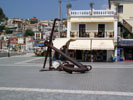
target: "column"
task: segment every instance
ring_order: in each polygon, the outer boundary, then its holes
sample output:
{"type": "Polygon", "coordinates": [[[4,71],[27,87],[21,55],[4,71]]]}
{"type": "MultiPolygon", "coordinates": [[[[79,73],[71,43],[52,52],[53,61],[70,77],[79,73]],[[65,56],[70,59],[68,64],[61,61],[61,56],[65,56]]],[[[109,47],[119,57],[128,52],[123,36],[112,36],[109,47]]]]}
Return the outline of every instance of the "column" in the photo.
{"type": "Polygon", "coordinates": [[[118,29],[118,23],[117,19],[115,19],[114,24],[114,39],[117,39],[118,29]]]}
{"type": "MultiPolygon", "coordinates": [[[[115,43],[117,44],[118,32],[118,21],[119,20],[115,19],[114,24],[114,35],[115,43]]],[[[114,57],[117,59],[115,60],[117,63],[118,60],[117,53],[117,49],[118,49],[116,44],[115,51],[114,57]]]]}
{"type": "Polygon", "coordinates": [[[70,38],[70,21],[71,20],[67,19],[67,38],[70,38]]]}
{"type": "Polygon", "coordinates": [[[117,62],[118,61],[117,54],[117,50],[118,48],[116,46],[115,51],[114,57],[117,59],[115,61],[117,62]]]}

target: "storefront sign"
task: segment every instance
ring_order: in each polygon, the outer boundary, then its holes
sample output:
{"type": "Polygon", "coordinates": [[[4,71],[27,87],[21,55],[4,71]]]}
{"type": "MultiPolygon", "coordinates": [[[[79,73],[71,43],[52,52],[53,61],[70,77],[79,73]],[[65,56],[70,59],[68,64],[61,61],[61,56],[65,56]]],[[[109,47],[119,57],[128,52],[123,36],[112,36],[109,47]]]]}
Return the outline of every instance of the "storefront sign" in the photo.
{"type": "Polygon", "coordinates": [[[127,40],[129,41],[125,40],[122,40],[121,42],[120,40],[118,44],[121,46],[133,46],[133,41],[127,40]]]}

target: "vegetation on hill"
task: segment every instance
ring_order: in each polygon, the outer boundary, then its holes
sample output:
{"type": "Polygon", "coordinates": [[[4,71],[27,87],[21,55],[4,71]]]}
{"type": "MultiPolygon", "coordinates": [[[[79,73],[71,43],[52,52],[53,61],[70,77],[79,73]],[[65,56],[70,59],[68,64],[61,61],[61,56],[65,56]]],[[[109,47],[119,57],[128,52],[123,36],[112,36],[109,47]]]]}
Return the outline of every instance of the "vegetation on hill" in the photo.
{"type": "Polygon", "coordinates": [[[1,25],[0,26],[0,32],[4,32],[2,31],[5,30],[5,26],[1,25]]]}
{"type": "MultiPolygon", "coordinates": [[[[2,8],[0,8],[0,23],[3,21],[8,20],[7,16],[5,15],[2,8]]],[[[3,32],[5,30],[5,26],[4,25],[0,25],[0,32],[3,32]]]]}
{"type": "Polygon", "coordinates": [[[8,34],[12,34],[13,32],[13,31],[7,28],[5,28],[5,33],[8,34]]]}
{"type": "Polygon", "coordinates": [[[0,8],[0,22],[8,19],[6,15],[4,13],[2,8],[0,8]]]}
{"type": "Polygon", "coordinates": [[[25,37],[30,36],[34,36],[34,32],[32,30],[28,29],[27,29],[24,34],[25,37]]]}
{"type": "Polygon", "coordinates": [[[38,19],[35,17],[34,17],[30,19],[30,24],[33,24],[38,23],[38,19]]]}

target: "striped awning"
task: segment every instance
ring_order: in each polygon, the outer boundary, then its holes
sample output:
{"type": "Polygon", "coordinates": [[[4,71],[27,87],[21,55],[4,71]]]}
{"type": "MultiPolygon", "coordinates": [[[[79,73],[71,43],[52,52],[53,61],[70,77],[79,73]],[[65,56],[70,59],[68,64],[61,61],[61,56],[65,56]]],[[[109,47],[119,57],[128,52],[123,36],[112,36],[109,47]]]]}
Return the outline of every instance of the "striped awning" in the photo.
{"type": "Polygon", "coordinates": [[[76,41],[71,41],[69,45],[69,49],[72,50],[90,50],[90,40],[74,40],[76,41]]]}
{"type": "Polygon", "coordinates": [[[67,38],[56,38],[53,42],[53,46],[59,49],[65,45],[66,45],[66,43],[71,39],[67,38]]]}
{"type": "Polygon", "coordinates": [[[92,40],[92,50],[114,50],[114,44],[113,40],[92,40]]]}

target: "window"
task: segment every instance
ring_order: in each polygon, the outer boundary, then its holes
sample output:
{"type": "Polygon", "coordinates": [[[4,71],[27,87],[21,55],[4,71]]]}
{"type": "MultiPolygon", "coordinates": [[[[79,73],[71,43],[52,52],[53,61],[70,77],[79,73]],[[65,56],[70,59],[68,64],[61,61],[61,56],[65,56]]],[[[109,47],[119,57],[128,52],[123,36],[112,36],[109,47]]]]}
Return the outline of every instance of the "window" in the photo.
{"type": "Polygon", "coordinates": [[[123,5],[119,5],[118,8],[118,13],[123,13],[123,5]]]}
{"type": "Polygon", "coordinates": [[[36,39],[39,40],[40,38],[40,34],[36,34],[36,39]]]}

